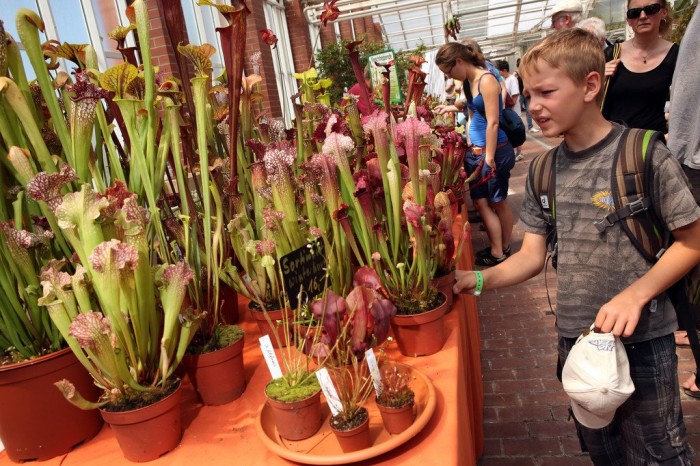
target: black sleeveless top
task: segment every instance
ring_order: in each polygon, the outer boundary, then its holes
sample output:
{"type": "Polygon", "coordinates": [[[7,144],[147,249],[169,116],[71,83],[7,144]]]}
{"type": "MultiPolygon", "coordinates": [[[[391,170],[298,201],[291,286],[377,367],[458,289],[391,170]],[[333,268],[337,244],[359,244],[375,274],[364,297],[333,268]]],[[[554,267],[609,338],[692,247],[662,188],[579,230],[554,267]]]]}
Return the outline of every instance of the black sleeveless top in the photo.
{"type": "Polygon", "coordinates": [[[667,133],[667,126],[664,115],[665,102],[669,99],[669,92],[676,63],[679,48],[677,44],[673,44],[663,61],[655,68],[649,71],[641,73],[630,72],[621,61],[611,79],[602,113],[606,119],[624,124],[629,127],[636,128],[650,129],[667,133]]]}

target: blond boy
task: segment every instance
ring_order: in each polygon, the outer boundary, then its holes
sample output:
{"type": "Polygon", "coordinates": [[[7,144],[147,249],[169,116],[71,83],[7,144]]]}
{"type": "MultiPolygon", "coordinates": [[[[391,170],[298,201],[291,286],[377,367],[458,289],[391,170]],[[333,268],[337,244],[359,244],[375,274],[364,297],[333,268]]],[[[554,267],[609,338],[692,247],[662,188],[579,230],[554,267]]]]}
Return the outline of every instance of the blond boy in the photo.
{"type": "MultiPolygon", "coordinates": [[[[654,179],[652,197],[654,207],[676,240],[652,267],[644,260],[617,224],[600,234],[593,223],[613,210],[610,175],[623,128],[604,119],[598,108],[605,64],[600,44],[592,34],[580,28],[557,31],[532,47],[521,60],[521,73],[531,97],[530,110],[544,135],[550,137],[565,136],[555,153],[556,187],[556,223],[558,238],[557,330],[559,335],[559,363],[561,368],[577,337],[593,323],[602,332],[622,337],[629,360],[635,392],[617,411],[611,423],[600,429],[590,429],[575,421],[583,445],[596,465],[691,464],[681,410],[673,332],[677,327],[675,312],[664,292],[700,261],[700,210],[694,201],[677,161],[660,142],[654,146],[651,161],[654,179]]],[[[458,271],[454,291],[475,293],[517,284],[537,275],[544,266],[546,254],[546,221],[528,180],[520,217],[525,231],[522,248],[502,263],[483,272],[458,271]]]]}

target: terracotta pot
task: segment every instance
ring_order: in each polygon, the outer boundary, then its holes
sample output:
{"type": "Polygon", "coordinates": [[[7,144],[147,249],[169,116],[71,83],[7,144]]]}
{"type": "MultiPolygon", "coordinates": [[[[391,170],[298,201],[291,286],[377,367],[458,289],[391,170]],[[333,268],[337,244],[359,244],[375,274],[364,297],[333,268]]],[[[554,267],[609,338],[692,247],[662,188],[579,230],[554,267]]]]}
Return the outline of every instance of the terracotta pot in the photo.
{"type": "Polygon", "coordinates": [[[238,296],[237,292],[232,288],[222,282],[219,290],[221,302],[222,300],[221,311],[221,316],[224,323],[229,325],[238,323],[239,319],[238,296]]]}
{"type": "Polygon", "coordinates": [[[293,402],[280,402],[267,396],[267,402],[272,410],[272,414],[279,434],[284,439],[293,441],[306,439],[315,434],[319,429],[321,425],[321,400],[320,402],[321,389],[317,393],[305,399],[293,402]]]}
{"type": "Polygon", "coordinates": [[[75,385],[76,389],[87,399],[96,400],[100,394],[89,374],[74,355],[70,347],[32,360],[10,365],[0,366],[0,437],[9,458],[16,462],[35,460],[43,461],[68,452],[75,446],[94,437],[100,430],[103,423],[97,410],[82,410],[69,403],[53,384],[65,378],[75,385]]]}
{"type": "Polygon", "coordinates": [[[378,403],[376,405],[381,415],[384,426],[386,431],[393,435],[399,434],[411,426],[414,420],[413,404],[408,405],[401,407],[389,407],[383,406],[378,403]]]}
{"type": "Polygon", "coordinates": [[[436,308],[419,314],[409,315],[396,315],[391,320],[391,326],[400,351],[404,356],[414,357],[430,355],[435,353],[443,347],[446,338],[444,330],[444,315],[447,309],[447,302],[445,298],[442,304],[436,308]]]}
{"type": "Polygon", "coordinates": [[[293,310],[289,309],[280,310],[282,309],[268,311],[271,320],[275,323],[279,322],[279,324],[273,329],[266,319],[263,311],[253,308],[249,306],[249,310],[254,319],[255,320],[262,335],[269,335],[273,345],[275,348],[279,348],[277,341],[272,332],[276,332],[279,337],[282,346],[286,346],[284,331],[282,324],[283,317],[283,313],[286,313],[286,320],[291,323],[293,320],[293,310]]]}
{"type": "Polygon", "coordinates": [[[365,449],[372,446],[372,440],[370,435],[369,422],[369,414],[368,412],[365,421],[358,426],[352,429],[344,431],[335,429],[331,422],[331,428],[334,433],[343,452],[347,453],[365,449]]]}
{"type": "Polygon", "coordinates": [[[453,300],[454,299],[453,288],[455,281],[455,270],[453,270],[449,273],[438,277],[433,279],[432,283],[433,287],[440,291],[446,296],[447,302],[447,309],[445,313],[448,313],[452,310],[453,300]]]}
{"type": "Polygon", "coordinates": [[[246,384],[243,359],[244,336],[237,341],[225,348],[206,353],[193,355],[184,355],[182,363],[191,382],[203,404],[212,406],[225,404],[240,397],[244,391],[246,384]]]}
{"type": "Polygon", "coordinates": [[[157,402],[142,408],[120,412],[111,412],[100,409],[100,413],[104,419],[110,426],[126,459],[136,462],[142,462],[154,460],[177,447],[182,436],[180,404],[183,385],[179,382],[178,386],[174,392],[157,402]]]}

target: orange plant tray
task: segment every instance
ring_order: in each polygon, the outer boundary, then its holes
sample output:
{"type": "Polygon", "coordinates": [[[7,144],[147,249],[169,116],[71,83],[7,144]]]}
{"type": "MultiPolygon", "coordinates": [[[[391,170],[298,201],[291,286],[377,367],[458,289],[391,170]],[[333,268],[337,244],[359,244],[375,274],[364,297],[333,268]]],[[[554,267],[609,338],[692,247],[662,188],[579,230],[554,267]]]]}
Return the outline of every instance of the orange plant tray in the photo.
{"type": "Polygon", "coordinates": [[[265,446],[280,457],[303,464],[322,465],[333,465],[346,464],[373,458],[389,451],[405,443],[421,431],[429,421],[436,407],[436,394],[432,383],[428,377],[413,367],[396,362],[394,364],[404,367],[412,377],[411,386],[415,394],[415,419],[413,424],[401,434],[391,435],[385,430],[373,396],[364,405],[370,415],[370,434],[373,440],[373,446],[350,453],[343,452],[329,425],[331,413],[326,403],[322,402],[322,421],[320,430],[312,437],[299,441],[291,441],[283,439],[278,435],[271,411],[266,402],[261,408],[256,419],[256,430],[265,446]]]}

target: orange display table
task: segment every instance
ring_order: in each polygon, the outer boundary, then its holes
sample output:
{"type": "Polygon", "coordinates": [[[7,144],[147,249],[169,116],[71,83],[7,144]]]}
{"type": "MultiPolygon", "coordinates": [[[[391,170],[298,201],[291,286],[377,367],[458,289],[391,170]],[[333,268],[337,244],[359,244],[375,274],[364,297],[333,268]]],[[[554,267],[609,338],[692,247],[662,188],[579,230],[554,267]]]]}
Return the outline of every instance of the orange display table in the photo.
{"type": "MultiPolygon", "coordinates": [[[[403,362],[416,368],[431,379],[437,395],[437,406],[431,419],[422,431],[403,445],[376,458],[361,463],[367,465],[474,465],[483,450],[483,390],[481,377],[479,328],[475,300],[469,296],[461,295],[456,297],[453,309],[445,318],[446,343],[441,351],[431,356],[415,358],[401,356],[394,342],[387,349],[388,358],[403,362]]],[[[223,406],[207,407],[199,403],[191,385],[185,378],[182,407],[184,433],[180,444],[175,450],[148,464],[175,466],[224,465],[287,465],[296,464],[281,458],[267,450],[257,435],[255,425],[257,415],[265,400],[263,388],[271,378],[258,346],[259,333],[241,298],[239,303],[242,317],[240,324],[246,333],[244,360],[246,371],[247,388],[241,398],[223,406]]],[[[109,427],[105,426],[95,438],[67,454],[41,463],[42,466],[95,466],[127,464],[109,427]]],[[[0,466],[13,464],[3,451],[0,455],[0,466]]],[[[466,246],[462,266],[470,263],[471,252],[466,246]]]]}

